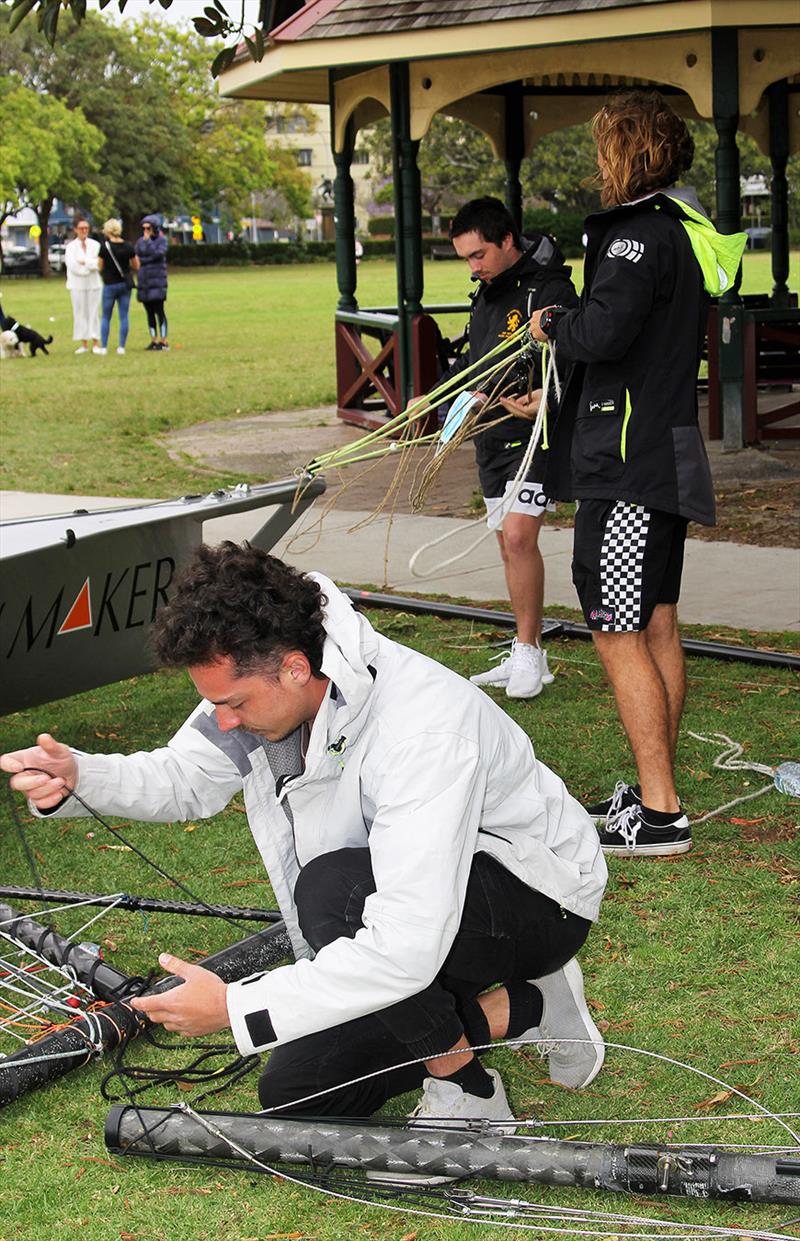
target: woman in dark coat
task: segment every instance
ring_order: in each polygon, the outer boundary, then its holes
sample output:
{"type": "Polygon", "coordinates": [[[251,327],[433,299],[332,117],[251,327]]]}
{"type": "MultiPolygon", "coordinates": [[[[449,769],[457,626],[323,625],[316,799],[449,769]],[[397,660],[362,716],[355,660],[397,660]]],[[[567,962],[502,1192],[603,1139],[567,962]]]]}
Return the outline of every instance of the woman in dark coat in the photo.
{"type": "Polygon", "coordinates": [[[153,351],[165,350],[169,348],[167,337],[167,320],[164,307],[167,295],[167,240],[161,230],[158,216],[148,215],[142,219],[143,236],[136,241],[135,250],[140,263],[137,298],[145,307],[151,339],[147,349],[153,351]]]}

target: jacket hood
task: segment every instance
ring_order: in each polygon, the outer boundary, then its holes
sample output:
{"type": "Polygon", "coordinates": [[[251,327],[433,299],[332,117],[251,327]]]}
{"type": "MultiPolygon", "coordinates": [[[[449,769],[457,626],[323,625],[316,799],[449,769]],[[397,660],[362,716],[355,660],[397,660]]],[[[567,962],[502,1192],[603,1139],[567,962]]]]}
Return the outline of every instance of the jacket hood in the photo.
{"type": "MultiPolygon", "coordinates": [[[[369,671],[380,649],[378,636],[365,617],[356,612],[349,598],[341,592],[331,579],[320,573],[314,572],[307,575],[318,583],[327,600],[323,613],[323,625],[325,633],[321,671],[332,683],[336,691],[335,697],[336,713],[333,727],[339,734],[344,726],[348,726],[350,741],[360,728],[357,717],[362,716],[373,687],[374,671],[369,671]]],[[[325,714],[321,711],[318,719],[325,714]]]]}
{"type": "Polygon", "coordinates": [[[676,212],[688,236],[695,258],[700,266],[706,291],[712,296],[718,296],[734,283],[747,239],[747,234],[743,232],[724,234],[718,232],[700,205],[694,190],[688,187],[680,190],[672,188],[655,197],[668,201],[676,212]]]}
{"type": "Polygon", "coordinates": [[[159,232],[161,228],[161,224],[160,217],[154,213],[143,217],[140,224],[149,224],[153,228],[154,232],[159,232]]]}
{"type": "Polygon", "coordinates": [[[718,232],[702,207],[692,187],[669,187],[631,202],[621,204],[587,216],[587,228],[595,224],[605,227],[610,218],[625,218],[630,212],[665,209],[681,223],[686,232],[695,258],[701,270],[706,291],[712,297],[718,296],[733,284],[747,240],[747,233],[722,234],[718,232]]]}

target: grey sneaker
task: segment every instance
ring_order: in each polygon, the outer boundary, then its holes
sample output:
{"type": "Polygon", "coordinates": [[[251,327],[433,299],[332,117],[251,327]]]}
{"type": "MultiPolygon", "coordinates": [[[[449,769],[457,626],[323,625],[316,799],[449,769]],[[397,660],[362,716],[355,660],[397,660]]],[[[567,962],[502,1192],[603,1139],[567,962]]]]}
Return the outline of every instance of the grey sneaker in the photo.
{"type": "Polygon", "coordinates": [[[603,1039],[590,1014],[585,1000],[582,972],[575,957],[561,969],[551,974],[531,981],[540,989],[543,999],[543,1010],[540,1026],[542,1038],[552,1045],[549,1049],[549,1066],[551,1080],[558,1084],[574,1088],[586,1087],[602,1068],[605,1052],[603,1039]]]}

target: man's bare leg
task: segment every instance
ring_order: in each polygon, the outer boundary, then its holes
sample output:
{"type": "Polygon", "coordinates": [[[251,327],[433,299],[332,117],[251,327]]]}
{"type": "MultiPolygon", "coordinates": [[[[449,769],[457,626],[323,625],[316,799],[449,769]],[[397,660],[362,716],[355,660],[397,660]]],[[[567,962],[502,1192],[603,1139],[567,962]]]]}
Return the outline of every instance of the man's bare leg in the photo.
{"type": "Polygon", "coordinates": [[[686,686],[685,660],[680,638],[677,620],[677,606],[672,604],[659,604],[655,608],[645,633],[650,654],[660,674],[666,690],[672,763],[674,768],[680,722],[685,698],[686,686]]]}
{"type": "Polygon", "coordinates": [[[544,567],[538,541],[542,518],[516,513],[509,513],[504,520],[501,531],[496,532],[503,562],[509,597],[516,621],[517,640],[522,643],[538,646],[541,634],[544,588],[544,567]]]}
{"type": "MultiPolygon", "coordinates": [[[[680,810],[674,783],[673,762],[674,747],[673,736],[678,723],[672,719],[673,707],[677,705],[677,696],[668,692],[661,670],[651,650],[647,630],[635,633],[592,633],[595,645],[613,689],[619,714],[636,762],[643,804],[655,811],[670,813],[680,810]]],[[[671,643],[658,624],[656,645],[668,673],[674,661],[669,655],[671,643]]]]}

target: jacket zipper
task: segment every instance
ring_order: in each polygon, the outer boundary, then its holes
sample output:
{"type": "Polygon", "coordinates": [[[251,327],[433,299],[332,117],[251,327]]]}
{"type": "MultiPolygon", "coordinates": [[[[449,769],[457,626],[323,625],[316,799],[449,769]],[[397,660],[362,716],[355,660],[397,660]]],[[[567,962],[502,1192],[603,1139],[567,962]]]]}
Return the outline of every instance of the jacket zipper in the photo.
{"type": "Polygon", "coordinates": [[[625,394],[625,411],[621,430],[620,447],[621,460],[626,463],[627,439],[627,433],[628,425],[632,412],[630,393],[626,387],[625,394]]]}

